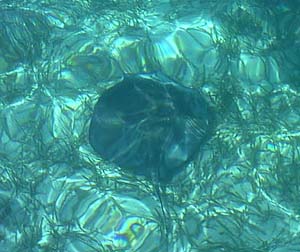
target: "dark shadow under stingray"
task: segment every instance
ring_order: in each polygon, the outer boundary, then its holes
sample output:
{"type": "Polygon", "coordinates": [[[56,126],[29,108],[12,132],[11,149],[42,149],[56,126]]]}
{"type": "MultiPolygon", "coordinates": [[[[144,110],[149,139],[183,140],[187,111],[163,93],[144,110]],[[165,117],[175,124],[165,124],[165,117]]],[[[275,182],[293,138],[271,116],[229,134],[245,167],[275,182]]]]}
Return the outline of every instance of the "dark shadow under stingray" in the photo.
{"type": "Polygon", "coordinates": [[[206,101],[197,90],[170,83],[160,83],[156,81],[139,77],[129,77],[104,92],[95,107],[89,130],[89,142],[93,148],[103,159],[114,163],[123,169],[127,169],[138,175],[153,179],[160,183],[167,183],[192,160],[211,135],[211,124],[214,117],[206,101]]]}

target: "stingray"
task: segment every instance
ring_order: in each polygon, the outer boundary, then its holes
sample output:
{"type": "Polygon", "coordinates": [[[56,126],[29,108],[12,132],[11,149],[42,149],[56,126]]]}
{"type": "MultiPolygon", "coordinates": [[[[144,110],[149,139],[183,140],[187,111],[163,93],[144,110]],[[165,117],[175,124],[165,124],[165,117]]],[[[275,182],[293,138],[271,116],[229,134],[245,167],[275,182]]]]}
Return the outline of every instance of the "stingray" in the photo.
{"type": "Polygon", "coordinates": [[[173,177],[185,168],[196,156],[212,134],[213,112],[206,101],[198,90],[173,83],[164,83],[154,80],[135,76],[125,78],[119,83],[103,92],[95,106],[92,116],[89,131],[89,141],[94,150],[102,159],[114,163],[122,169],[130,170],[132,173],[154,179],[162,184],[171,181],[173,177]]]}

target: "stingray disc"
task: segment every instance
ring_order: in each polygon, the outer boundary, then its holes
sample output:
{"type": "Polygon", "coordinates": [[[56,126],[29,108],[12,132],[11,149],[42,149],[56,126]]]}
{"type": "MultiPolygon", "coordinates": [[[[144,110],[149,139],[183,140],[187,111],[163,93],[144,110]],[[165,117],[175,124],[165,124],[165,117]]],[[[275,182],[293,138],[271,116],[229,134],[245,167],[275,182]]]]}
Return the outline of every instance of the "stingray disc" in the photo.
{"type": "Polygon", "coordinates": [[[134,77],[126,79],[105,91],[100,98],[95,107],[92,117],[89,132],[89,141],[94,150],[105,160],[113,162],[120,167],[132,170],[135,174],[153,178],[153,176],[161,182],[167,182],[195,157],[211,133],[212,112],[201,95],[197,90],[173,84],[163,84],[153,80],[134,77]]]}

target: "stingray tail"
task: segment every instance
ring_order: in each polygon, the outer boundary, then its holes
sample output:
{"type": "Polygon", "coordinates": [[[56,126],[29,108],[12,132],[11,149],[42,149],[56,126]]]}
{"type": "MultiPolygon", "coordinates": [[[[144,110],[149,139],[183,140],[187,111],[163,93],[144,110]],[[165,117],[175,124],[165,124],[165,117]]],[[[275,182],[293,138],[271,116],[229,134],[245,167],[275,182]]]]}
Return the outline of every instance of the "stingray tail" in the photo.
{"type": "Polygon", "coordinates": [[[170,223],[169,221],[168,223],[168,219],[170,219],[170,215],[166,207],[167,205],[167,203],[163,201],[162,196],[165,192],[165,187],[161,185],[158,181],[159,176],[159,172],[155,174],[152,174],[152,181],[154,185],[155,193],[155,194],[159,200],[161,210],[162,218],[162,224],[161,222],[162,230],[162,237],[164,241],[165,239],[166,249],[165,251],[169,251],[169,235],[171,230],[170,223]]]}

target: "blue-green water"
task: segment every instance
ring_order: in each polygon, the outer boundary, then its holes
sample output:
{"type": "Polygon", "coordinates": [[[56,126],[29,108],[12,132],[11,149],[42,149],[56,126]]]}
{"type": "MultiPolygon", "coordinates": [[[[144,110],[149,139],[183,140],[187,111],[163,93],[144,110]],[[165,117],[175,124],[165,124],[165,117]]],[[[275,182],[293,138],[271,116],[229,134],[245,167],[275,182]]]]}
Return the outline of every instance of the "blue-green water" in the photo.
{"type": "MultiPolygon", "coordinates": [[[[225,251],[300,252],[300,145],[300,2],[296,1],[123,1],[120,0],[26,1],[0,1],[0,245],[0,251],[61,251],[68,252],[115,251],[168,252],[225,251]],[[163,184],[152,176],[145,177],[128,171],[97,154],[89,143],[88,132],[95,105],[105,92],[132,75],[154,80],[162,85],[168,84],[201,93],[214,115],[210,135],[190,161],[183,164],[169,182],[163,184]]],[[[122,143],[115,153],[125,153],[133,144],[138,150],[130,156],[143,165],[145,151],[152,146],[134,145],[155,132],[142,118],[144,136],[139,134],[122,139],[122,143]]],[[[189,151],[185,141],[180,143],[168,133],[156,134],[158,140],[171,139],[172,146],[184,146],[184,150],[160,147],[172,161],[183,160],[189,151]]],[[[192,129],[199,135],[201,127],[188,120],[179,128],[192,129]]],[[[107,125],[120,125],[122,117],[118,114],[107,125]]],[[[193,107],[191,100],[179,108],[193,107]]],[[[196,106],[193,111],[204,112],[196,106]]],[[[117,113],[107,108],[106,113],[117,113]]]]}

